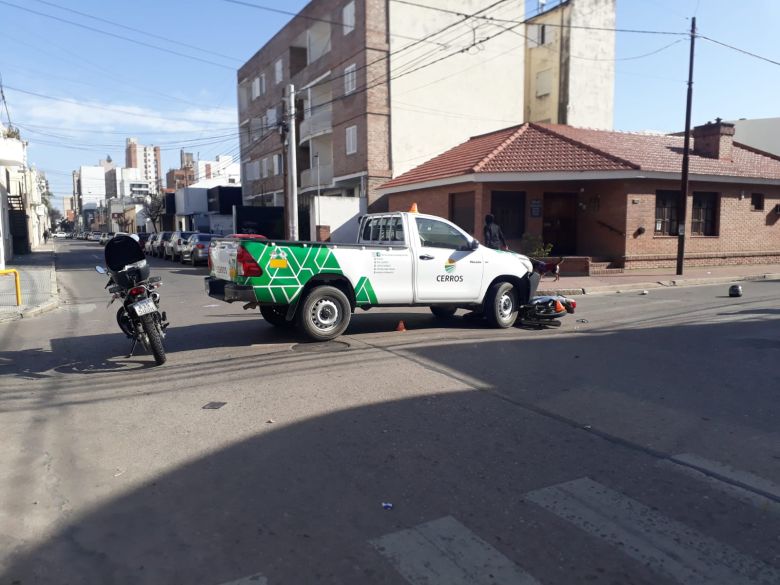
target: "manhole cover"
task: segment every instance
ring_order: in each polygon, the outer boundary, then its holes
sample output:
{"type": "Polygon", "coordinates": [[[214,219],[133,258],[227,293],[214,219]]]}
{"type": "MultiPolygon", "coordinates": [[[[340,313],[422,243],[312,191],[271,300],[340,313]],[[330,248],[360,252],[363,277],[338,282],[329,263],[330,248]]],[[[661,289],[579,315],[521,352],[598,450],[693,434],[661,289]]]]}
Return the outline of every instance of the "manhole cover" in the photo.
{"type": "Polygon", "coordinates": [[[292,351],[298,352],[319,353],[345,351],[350,348],[349,343],[338,341],[329,341],[325,342],[301,343],[292,346],[292,351]]]}

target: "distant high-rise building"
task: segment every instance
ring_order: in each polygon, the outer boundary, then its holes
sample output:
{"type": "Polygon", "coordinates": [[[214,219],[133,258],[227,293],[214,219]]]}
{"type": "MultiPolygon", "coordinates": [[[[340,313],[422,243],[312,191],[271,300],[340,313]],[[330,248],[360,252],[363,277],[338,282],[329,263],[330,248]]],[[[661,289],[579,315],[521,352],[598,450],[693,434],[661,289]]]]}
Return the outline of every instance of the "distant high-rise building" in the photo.
{"type": "Polygon", "coordinates": [[[150,183],[154,192],[158,192],[161,188],[162,174],[161,168],[160,148],[157,146],[145,146],[138,144],[137,138],[131,137],[126,140],[126,167],[140,169],[143,179],[150,183]]]}

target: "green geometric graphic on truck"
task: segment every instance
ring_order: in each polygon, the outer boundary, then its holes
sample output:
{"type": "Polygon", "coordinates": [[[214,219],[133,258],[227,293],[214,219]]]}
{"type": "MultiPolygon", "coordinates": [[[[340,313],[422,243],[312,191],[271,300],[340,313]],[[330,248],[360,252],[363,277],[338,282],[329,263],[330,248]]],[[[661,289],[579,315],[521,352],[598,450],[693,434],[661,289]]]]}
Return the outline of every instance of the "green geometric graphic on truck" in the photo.
{"type": "Polygon", "coordinates": [[[262,270],[261,277],[236,277],[238,284],[250,285],[254,287],[255,296],[259,302],[285,305],[294,301],[308,281],[314,276],[323,272],[334,274],[344,274],[331,249],[324,245],[301,244],[294,246],[275,245],[257,242],[242,242],[243,246],[255,259],[262,270]]]}
{"type": "Polygon", "coordinates": [[[360,277],[360,278],[355,289],[356,300],[356,304],[361,305],[377,305],[377,297],[369,279],[366,277],[360,277]]]}

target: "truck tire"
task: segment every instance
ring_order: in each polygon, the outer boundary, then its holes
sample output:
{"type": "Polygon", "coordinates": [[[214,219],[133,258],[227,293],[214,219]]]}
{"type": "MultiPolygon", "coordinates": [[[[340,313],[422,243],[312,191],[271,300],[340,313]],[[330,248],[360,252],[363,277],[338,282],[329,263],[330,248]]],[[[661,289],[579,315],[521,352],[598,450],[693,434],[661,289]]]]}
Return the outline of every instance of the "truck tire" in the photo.
{"type": "Polygon", "coordinates": [[[303,333],[312,341],[326,341],[336,338],[348,327],[351,316],[351,307],[349,301],[344,293],[336,287],[328,286],[317,286],[310,291],[299,307],[298,318],[299,325],[303,333]]]}
{"type": "Polygon", "coordinates": [[[436,305],[430,307],[432,314],[436,317],[440,319],[448,319],[454,316],[455,312],[457,311],[457,307],[436,305]]]}
{"type": "Polygon", "coordinates": [[[287,306],[263,305],[265,306],[260,306],[260,312],[266,322],[276,327],[288,327],[292,325],[292,323],[286,320],[287,306]]]}
{"type": "Polygon", "coordinates": [[[485,302],[484,312],[489,324],[493,327],[502,328],[507,328],[513,326],[518,316],[519,305],[518,292],[515,286],[509,282],[497,282],[491,286],[486,295],[485,302]]]}

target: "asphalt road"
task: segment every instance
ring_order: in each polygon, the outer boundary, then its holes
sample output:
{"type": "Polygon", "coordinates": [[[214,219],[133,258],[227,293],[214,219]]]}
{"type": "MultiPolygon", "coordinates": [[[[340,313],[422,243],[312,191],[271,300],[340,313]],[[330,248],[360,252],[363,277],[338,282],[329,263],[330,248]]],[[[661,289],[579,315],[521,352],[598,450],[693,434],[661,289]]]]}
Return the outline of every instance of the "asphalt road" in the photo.
{"type": "Polygon", "coordinates": [[[148,354],[125,357],[130,345],[118,329],[95,265],[101,263],[102,247],[91,242],[58,241],[58,277],[64,307],[43,317],[0,324],[0,584],[376,584],[723,584],[780,584],[780,374],[780,282],[745,282],[743,298],[727,298],[727,285],[578,297],[578,312],[556,330],[494,330],[460,318],[443,324],[422,308],[357,312],[346,336],[327,344],[304,344],[291,332],[272,328],[255,312],[212,301],[203,293],[203,270],[152,259],[153,273],[163,277],[162,300],[172,324],[165,341],[169,361],[157,368],[148,354]],[[408,331],[394,331],[402,318],[408,331]]]}

